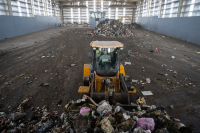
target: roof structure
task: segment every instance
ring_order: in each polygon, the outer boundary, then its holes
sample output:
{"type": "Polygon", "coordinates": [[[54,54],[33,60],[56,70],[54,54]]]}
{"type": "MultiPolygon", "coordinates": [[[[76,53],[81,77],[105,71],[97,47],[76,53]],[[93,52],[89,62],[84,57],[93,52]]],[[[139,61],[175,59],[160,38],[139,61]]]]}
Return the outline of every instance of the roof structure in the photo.
{"type": "Polygon", "coordinates": [[[112,48],[123,47],[123,44],[117,41],[92,41],[90,45],[93,47],[106,48],[112,48]]]}

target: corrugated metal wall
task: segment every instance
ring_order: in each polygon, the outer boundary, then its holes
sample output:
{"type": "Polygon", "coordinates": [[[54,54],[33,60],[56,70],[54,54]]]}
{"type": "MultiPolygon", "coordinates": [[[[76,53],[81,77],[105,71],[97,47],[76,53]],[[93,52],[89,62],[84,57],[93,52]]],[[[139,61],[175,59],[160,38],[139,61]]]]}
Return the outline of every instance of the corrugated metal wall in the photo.
{"type": "Polygon", "coordinates": [[[187,41],[195,43],[200,45],[200,16],[188,17],[182,17],[164,18],[159,18],[156,16],[152,17],[139,17],[138,22],[142,27],[151,31],[152,31],[169,36],[187,41]]]}
{"type": "Polygon", "coordinates": [[[0,15],[0,40],[7,38],[13,37],[38,31],[46,29],[55,27],[60,25],[60,17],[52,17],[44,16],[26,17],[12,16],[8,16],[0,15]]]}

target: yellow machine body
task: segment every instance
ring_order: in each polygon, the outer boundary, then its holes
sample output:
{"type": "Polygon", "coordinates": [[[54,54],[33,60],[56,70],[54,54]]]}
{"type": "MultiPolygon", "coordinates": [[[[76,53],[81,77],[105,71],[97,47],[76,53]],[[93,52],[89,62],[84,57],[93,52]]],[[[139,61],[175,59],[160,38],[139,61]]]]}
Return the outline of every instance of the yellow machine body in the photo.
{"type": "MultiPolygon", "coordinates": [[[[115,88],[115,92],[120,92],[120,81],[118,77],[117,76],[111,77],[104,77],[98,76],[96,73],[95,76],[95,80],[94,78],[95,88],[95,92],[100,92],[101,87],[101,83],[102,79],[108,78],[113,80],[111,81],[113,84],[115,88]]],[[[78,93],[89,94],[90,90],[91,82],[92,82],[90,79],[89,86],[80,86],[78,92],[78,93]]],[[[90,64],[84,64],[83,77],[83,81],[85,80],[84,77],[87,75],[91,76],[90,69],[90,64]]],[[[120,73],[124,75],[125,75],[125,72],[124,67],[121,63],[120,66],[120,73]]],[[[136,92],[135,88],[134,91],[129,91],[130,95],[132,93],[136,93],[136,92]]],[[[107,86],[105,86],[105,90],[107,91],[107,86]]]]}
{"type": "Polygon", "coordinates": [[[84,71],[83,76],[83,80],[84,82],[84,77],[87,75],[91,75],[90,72],[90,64],[84,64],[84,68],[83,73],[84,71]]]}

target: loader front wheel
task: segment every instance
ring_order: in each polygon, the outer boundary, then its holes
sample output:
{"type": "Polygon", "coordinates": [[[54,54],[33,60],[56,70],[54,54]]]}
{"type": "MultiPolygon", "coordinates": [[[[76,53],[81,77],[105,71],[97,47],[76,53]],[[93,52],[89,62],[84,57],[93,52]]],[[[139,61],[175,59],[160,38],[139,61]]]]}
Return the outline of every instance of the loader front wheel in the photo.
{"type": "Polygon", "coordinates": [[[130,94],[130,103],[133,102],[131,103],[135,103],[136,99],[135,100],[134,94],[130,94]]]}
{"type": "Polygon", "coordinates": [[[84,86],[89,86],[89,82],[85,82],[84,80],[84,86]]]}

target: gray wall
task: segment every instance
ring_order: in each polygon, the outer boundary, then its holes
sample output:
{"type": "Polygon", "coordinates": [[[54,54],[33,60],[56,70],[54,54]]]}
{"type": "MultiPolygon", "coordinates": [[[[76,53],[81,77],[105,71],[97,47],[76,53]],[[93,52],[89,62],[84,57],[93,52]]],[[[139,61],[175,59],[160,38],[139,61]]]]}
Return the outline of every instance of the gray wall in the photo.
{"type": "Polygon", "coordinates": [[[139,17],[137,23],[141,25],[144,29],[148,29],[148,30],[163,34],[169,36],[187,41],[195,43],[200,45],[200,16],[194,17],[184,17],[166,18],[159,18],[156,16],[154,17],[139,17]]]}
{"type": "Polygon", "coordinates": [[[7,38],[9,38],[25,34],[42,30],[55,27],[60,25],[60,17],[52,17],[44,16],[26,17],[12,16],[8,16],[0,15],[0,40],[7,38]]]}

